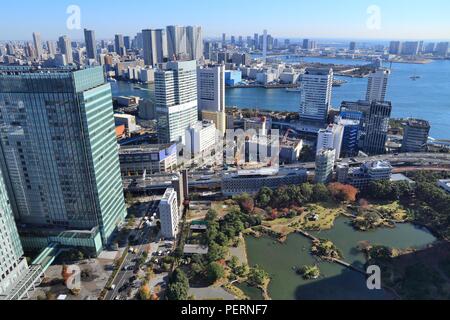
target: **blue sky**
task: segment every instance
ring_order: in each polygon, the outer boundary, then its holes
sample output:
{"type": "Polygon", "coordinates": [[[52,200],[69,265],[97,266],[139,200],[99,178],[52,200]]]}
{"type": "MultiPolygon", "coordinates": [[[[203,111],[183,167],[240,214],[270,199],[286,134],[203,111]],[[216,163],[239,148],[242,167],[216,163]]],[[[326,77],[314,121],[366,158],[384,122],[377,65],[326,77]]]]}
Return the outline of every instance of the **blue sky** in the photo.
{"type": "Polygon", "coordinates": [[[2,1],[0,24],[0,40],[24,40],[31,39],[31,33],[36,30],[42,34],[43,39],[54,39],[63,34],[67,34],[73,39],[82,39],[82,30],[68,30],[66,26],[67,15],[66,10],[69,5],[78,5],[81,10],[81,28],[95,29],[98,39],[112,38],[115,33],[133,35],[144,28],[163,27],[170,24],[199,25],[203,27],[205,36],[218,36],[222,33],[247,36],[266,29],[276,37],[309,38],[378,39],[450,39],[450,1],[446,0],[219,0],[68,0],[23,0],[19,1],[2,1]],[[368,7],[373,9],[368,14],[368,7]],[[367,27],[368,20],[370,25],[375,27],[367,27]]]}

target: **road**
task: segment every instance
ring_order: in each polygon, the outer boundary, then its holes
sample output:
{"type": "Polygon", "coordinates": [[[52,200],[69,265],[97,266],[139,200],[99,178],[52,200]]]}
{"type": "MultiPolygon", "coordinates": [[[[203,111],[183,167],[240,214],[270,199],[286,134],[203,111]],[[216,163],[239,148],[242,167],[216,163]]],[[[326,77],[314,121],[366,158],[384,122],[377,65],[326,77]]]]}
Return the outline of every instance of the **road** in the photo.
{"type": "MultiPolygon", "coordinates": [[[[150,236],[152,229],[144,226],[144,219],[143,217],[139,225],[141,229],[139,231],[136,237],[139,241],[137,245],[129,247],[134,249],[136,253],[128,253],[122,267],[133,266],[133,270],[125,270],[121,269],[115,279],[113,283],[115,286],[114,290],[109,290],[106,296],[105,300],[113,300],[120,296],[120,300],[127,300],[127,294],[129,289],[119,292],[124,285],[130,284],[130,280],[134,275],[134,267],[136,263],[143,255],[149,244],[150,246],[150,251],[147,255],[150,257],[157,251],[158,247],[158,242],[150,243],[150,236]]],[[[149,216],[158,209],[158,202],[153,202],[148,208],[145,216],[149,216]]],[[[155,238],[159,240],[159,235],[155,238]]]]}

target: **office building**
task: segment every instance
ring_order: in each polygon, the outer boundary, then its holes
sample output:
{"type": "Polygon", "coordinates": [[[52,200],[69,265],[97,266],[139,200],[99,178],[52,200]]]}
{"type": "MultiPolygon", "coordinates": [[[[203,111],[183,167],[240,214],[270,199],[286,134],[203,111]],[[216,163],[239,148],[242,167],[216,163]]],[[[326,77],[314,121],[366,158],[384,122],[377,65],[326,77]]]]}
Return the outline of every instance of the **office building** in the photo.
{"type": "Polygon", "coordinates": [[[388,82],[391,71],[388,69],[379,69],[374,72],[370,73],[368,80],[368,86],[366,96],[366,101],[370,102],[377,101],[381,101],[381,102],[385,101],[387,89],[388,82]]]}
{"type": "Polygon", "coordinates": [[[405,125],[404,130],[404,135],[402,147],[402,152],[426,152],[427,146],[430,130],[430,125],[428,121],[417,119],[408,119],[405,125]]]}
{"type": "Polygon", "coordinates": [[[144,145],[130,146],[120,146],[119,155],[121,171],[122,176],[138,176],[167,173],[171,172],[177,165],[177,148],[176,144],[153,145],[143,144],[144,145]]]}
{"type": "Polygon", "coordinates": [[[124,46],[126,50],[130,50],[131,48],[131,40],[130,36],[124,36],[124,46]]]}
{"type": "Polygon", "coordinates": [[[87,58],[90,59],[97,60],[97,49],[96,44],[95,31],[91,30],[84,29],[84,35],[85,39],[86,49],[87,58]]]}
{"type": "Polygon", "coordinates": [[[168,57],[170,61],[179,60],[183,60],[187,55],[187,41],[186,28],[181,26],[169,26],[166,28],[167,32],[167,37],[168,57]]]}
{"type": "Polygon", "coordinates": [[[304,39],[302,48],[305,50],[315,50],[317,47],[317,42],[313,40],[308,39],[304,39]]]}
{"type": "Polygon", "coordinates": [[[336,151],[333,149],[323,149],[316,155],[316,163],[314,183],[323,183],[325,184],[331,181],[333,174],[336,156],[336,151]]]}
{"type": "Polygon", "coordinates": [[[201,117],[203,121],[208,121],[213,122],[219,132],[221,132],[224,136],[226,133],[226,128],[227,130],[226,123],[226,112],[222,111],[211,111],[203,110],[205,111],[201,111],[201,117]]]}
{"type": "Polygon", "coordinates": [[[356,49],[356,42],[350,42],[349,47],[349,51],[354,52],[356,49]]]}
{"type": "Polygon", "coordinates": [[[0,133],[1,163],[16,220],[22,225],[28,225],[27,231],[33,231],[36,226],[53,230],[86,230],[99,229],[103,244],[107,243],[117,226],[124,218],[126,214],[115,133],[111,89],[105,78],[101,67],[91,68],[79,71],[70,68],[56,69],[38,69],[31,67],[0,67],[0,125],[3,129],[0,133]]]}
{"type": "Polygon", "coordinates": [[[60,53],[64,55],[65,57],[65,62],[68,64],[73,64],[73,56],[71,40],[66,36],[62,36],[59,38],[58,45],[60,53]]]}
{"type": "Polygon", "coordinates": [[[160,63],[163,63],[167,57],[167,41],[166,30],[162,29],[158,29],[154,30],[147,29],[142,31],[144,61],[146,65],[153,66],[160,63]]]}
{"type": "Polygon", "coordinates": [[[0,250],[0,300],[2,300],[2,296],[7,296],[10,291],[28,269],[27,261],[23,256],[23,251],[16,226],[10,200],[9,199],[4,181],[4,177],[0,169],[0,239],[1,243],[0,250]]]}
{"type": "Polygon", "coordinates": [[[114,45],[114,49],[115,51],[118,55],[123,56],[126,54],[125,44],[124,43],[124,36],[121,34],[116,34],[115,37],[114,45]]]}
{"type": "Polygon", "coordinates": [[[203,41],[202,28],[198,26],[189,26],[187,27],[186,28],[186,46],[188,58],[190,60],[195,60],[199,61],[203,56],[203,41]]]}
{"type": "Polygon", "coordinates": [[[197,70],[198,92],[198,107],[199,111],[225,112],[225,65],[216,65],[218,66],[200,67],[197,70]]]}
{"type": "Polygon", "coordinates": [[[224,32],[222,35],[222,44],[224,48],[226,45],[226,35],[224,32]]]}
{"type": "Polygon", "coordinates": [[[300,75],[301,89],[300,116],[300,120],[311,120],[315,121],[326,122],[331,104],[333,80],[333,70],[329,69],[307,68],[304,74],[300,75]]]}
{"type": "Polygon", "coordinates": [[[53,58],[56,54],[56,52],[55,45],[53,41],[47,41],[46,44],[49,56],[53,58]]]}
{"type": "Polygon", "coordinates": [[[197,70],[196,61],[181,61],[177,62],[169,62],[164,70],[160,69],[155,72],[155,97],[156,109],[158,120],[158,134],[160,143],[178,142],[184,140],[185,134],[185,130],[198,121],[197,77],[197,70]]]}
{"type": "Polygon", "coordinates": [[[319,130],[318,135],[317,146],[317,150],[316,154],[318,155],[324,149],[334,149],[335,151],[336,160],[340,159],[341,151],[343,142],[344,132],[344,126],[339,124],[331,124],[325,129],[319,130]]]}
{"type": "Polygon", "coordinates": [[[179,227],[179,209],[177,195],[176,191],[172,187],[166,190],[164,195],[160,202],[159,208],[161,225],[161,237],[169,239],[175,239],[177,235],[179,227]]]}
{"type": "Polygon", "coordinates": [[[225,82],[226,86],[228,86],[232,87],[237,85],[241,83],[242,81],[242,72],[239,70],[226,70],[225,73],[225,82]]]}
{"type": "Polygon", "coordinates": [[[215,147],[217,134],[215,124],[211,121],[202,121],[198,122],[187,129],[185,135],[185,142],[186,150],[191,156],[196,156],[205,152],[210,151],[215,147]]]}
{"type": "Polygon", "coordinates": [[[37,60],[42,59],[43,51],[42,41],[40,33],[33,32],[33,40],[35,53],[37,60]]]}
{"type": "Polygon", "coordinates": [[[449,46],[450,43],[448,42],[441,42],[437,43],[437,44],[434,52],[436,56],[443,57],[447,58],[446,57],[448,56],[449,46]]]}
{"type": "Polygon", "coordinates": [[[398,41],[391,41],[390,43],[389,52],[390,54],[395,55],[400,55],[402,51],[402,42],[398,41]]]}
{"type": "Polygon", "coordinates": [[[419,54],[421,50],[420,49],[421,42],[417,41],[407,41],[402,44],[401,53],[403,55],[411,56],[415,56],[419,54]]]}
{"type": "Polygon", "coordinates": [[[343,139],[342,140],[341,157],[352,157],[357,155],[359,150],[359,142],[361,127],[361,119],[347,119],[340,117],[338,117],[335,122],[339,125],[344,127],[343,139]]]}
{"type": "Polygon", "coordinates": [[[392,175],[392,167],[389,162],[385,161],[371,161],[365,163],[358,168],[349,171],[347,181],[347,183],[359,189],[364,189],[368,186],[371,181],[380,181],[384,180],[389,181],[392,175]]]}
{"type": "Polygon", "coordinates": [[[363,146],[363,152],[370,154],[384,154],[386,150],[387,135],[389,127],[389,123],[392,110],[391,102],[385,102],[373,101],[371,105],[368,117],[366,120],[365,134],[363,146]]]}

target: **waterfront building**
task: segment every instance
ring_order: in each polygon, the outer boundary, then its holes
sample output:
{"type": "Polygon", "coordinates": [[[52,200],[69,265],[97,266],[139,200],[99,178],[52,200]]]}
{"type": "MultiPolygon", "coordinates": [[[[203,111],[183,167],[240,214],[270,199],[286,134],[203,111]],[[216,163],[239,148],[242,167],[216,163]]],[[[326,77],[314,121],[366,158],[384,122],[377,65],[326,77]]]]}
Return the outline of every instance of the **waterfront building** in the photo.
{"type": "Polygon", "coordinates": [[[349,51],[354,52],[356,49],[356,42],[350,42],[349,47],[349,51]]]}
{"type": "Polygon", "coordinates": [[[235,173],[225,173],[222,182],[222,192],[224,196],[230,196],[239,195],[243,193],[254,194],[258,193],[261,188],[266,187],[273,189],[288,185],[298,185],[307,182],[308,176],[307,171],[303,169],[292,170],[288,170],[269,168],[262,168],[264,169],[252,170],[241,170],[235,173]]]}
{"type": "Polygon", "coordinates": [[[138,175],[141,176],[145,174],[150,175],[154,174],[169,173],[177,166],[177,151],[176,144],[168,144],[158,145],[142,144],[144,145],[130,146],[121,146],[119,151],[120,167],[122,176],[134,176],[138,175]]]}
{"type": "Polygon", "coordinates": [[[381,102],[385,101],[389,76],[392,72],[388,69],[379,69],[369,74],[368,80],[368,84],[366,96],[366,100],[370,103],[374,101],[381,101],[381,102]]]}
{"type": "Polygon", "coordinates": [[[102,243],[106,244],[118,225],[126,215],[114,125],[111,87],[105,80],[102,67],[98,67],[77,71],[71,68],[51,69],[41,69],[30,67],[0,67],[0,145],[2,158],[0,162],[5,176],[8,192],[16,220],[22,225],[27,225],[27,230],[33,230],[37,226],[53,230],[91,230],[96,227],[100,232],[102,243]]]}
{"type": "Polygon", "coordinates": [[[404,135],[402,147],[402,152],[425,152],[427,149],[427,144],[431,127],[428,121],[417,119],[408,119],[405,125],[404,131],[404,135]]]}
{"type": "Polygon", "coordinates": [[[197,71],[198,91],[198,105],[199,111],[225,112],[225,66],[223,65],[198,67],[197,71]]]}
{"type": "Polygon", "coordinates": [[[186,129],[185,140],[186,151],[193,156],[196,156],[203,153],[213,149],[216,144],[216,128],[215,124],[211,121],[203,121],[199,122],[186,129]]]}
{"type": "Polygon", "coordinates": [[[84,29],[84,33],[86,48],[87,58],[97,60],[97,49],[96,44],[95,31],[91,30],[84,29]]]}
{"type": "Polygon", "coordinates": [[[170,188],[166,190],[164,195],[160,202],[159,208],[161,225],[161,237],[168,239],[175,239],[177,235],[179,227],[179,209],[178,202],[177,193],[174,188],[170,188]]]}
{"type": "Polygon", "coordinates": [[[64,55],[65,57],[65,62],[68,64],[73,64],[73,56],[71,40],[66,36],[62,36],[59,38],[58,45],[60,53],[64,55]]]}
{"type": "Polygon", "coordinates": [[[449,48],[450,43],[448,42],[441,42],[437,43],[437,44],[434,52],[436,56],[443,57],[447,58],[446,57],[448,56],[449,48]]]}
{"type": "MultiPolygon", "coordinates": [[[[415,56],[419,54],[421,50],[421,42],[419,41],[407,41],[402,44],[401,53],[402,55],[411,56],[415,56]]],[[[423,46],[423,41],[422,44],[423,46]]]]}
{"type": "Polygon", "coordinates": [[[304,74],[300,75],[301,89],[300,120],[311,120],[325,122],[328,116],[329,109],[331,108],[331,103],[333,80],[333,70],[329,69],[307,68],[304,74]]]}
{"type": "Polygon", "coordinates": [[[389,123],[392,110],[391,102],[386,102],[372,101],[370,109],[367,119],[366,118],[365,135],[363,145],[363,151],[368,154],[384,154],[386,150],[387,135],[389,127],[389,123]]]}
{"type": "Polygon", "coordinates": [[[159,68],[155,73],[155,99],[158,122],[158,136],[161,143],[165,143],[183,141],[185,136],[185,130],[198,121],[198,106],[197,83],[197,70],[196,61],[187,61],[169,62],[164,70],[159,68]]]}
{"type": "Polygon", "coordinates": [[[28,268],[27,261],[23,256],[23,251],[18,232],[15,222],[10,200],[9,199],[3,177],[2,171],[0,168],[0,238],[1,242],[0,251],[0,300],[2,300],[2,296],[6,296],[23,275],[27,272],[28,268]]]}
{"type": "Polygon", "coordinates": [[[33,36],[34,50],[36,57],[38,60],[42,59],[43,51],[42,41],[40,33],[33,32],[33,36]]]}
{"type": "Polygon", "coordinates": [[[235,86],[241,83],[242,81],[242,72],[239,70],[226,70],[225,73],[225,82],[226,86],[231,86],[229,87],[235,86]]]}
{"type": "Polygon", "coordinates": [[[395,55],[400,55],[402,51],[402,42],[398,41],[391,41],[390,43],[389,52],[390,54],[395,55]]]}
{"type": "Polygon", "coordinates": [[[314,183],[323,183],[325,184],[331,181],[333,174],[336,156],[336,151],[333,149],[323,149],[316,155],[316,163],[315,176],[314,183]]]}
{"type": "Polygon", "coordinates": [[[317,148],[316,153],[318,156],[323,149],[334,149],[335,151],[336,160],[340,159],[341,151],[343,142],[344,132],[344,126],[339,124],[331,124],[325,129],[320,129],[318,133],[317,148]]]}

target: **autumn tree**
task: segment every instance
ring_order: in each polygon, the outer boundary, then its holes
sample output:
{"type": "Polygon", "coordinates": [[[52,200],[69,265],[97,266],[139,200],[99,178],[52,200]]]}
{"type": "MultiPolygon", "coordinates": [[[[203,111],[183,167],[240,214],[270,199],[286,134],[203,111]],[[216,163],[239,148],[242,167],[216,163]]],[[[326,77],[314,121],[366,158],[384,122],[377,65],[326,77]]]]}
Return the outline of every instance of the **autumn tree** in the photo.
{"type": "Polygon", "coordinates": [[[350,185],[347,185],[339,183],[333,183],[328,186],[328,190],[329,190],[332,197],[337,201],[351,202],[355,202],[356,200],[357,195],[359,191],[354,187],[350,185]]]}

